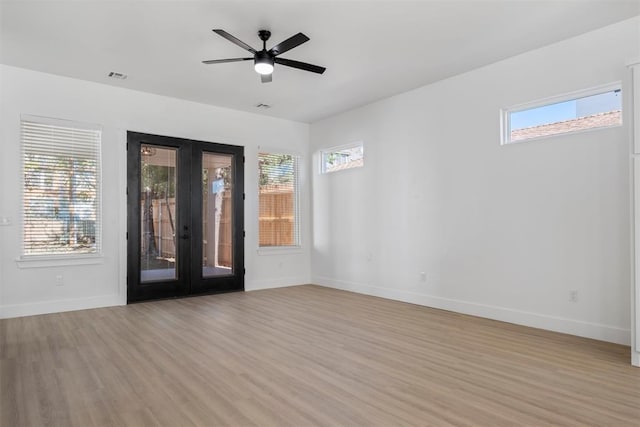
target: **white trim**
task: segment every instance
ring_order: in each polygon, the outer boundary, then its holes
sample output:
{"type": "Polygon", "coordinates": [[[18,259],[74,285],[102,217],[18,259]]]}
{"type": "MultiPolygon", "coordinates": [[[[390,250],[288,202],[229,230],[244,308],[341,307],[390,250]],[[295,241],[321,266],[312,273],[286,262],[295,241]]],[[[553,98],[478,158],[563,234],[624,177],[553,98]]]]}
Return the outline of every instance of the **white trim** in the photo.
{"type": "Polygon", "coordinates": [[[256,251],[258,255],[263,256],[281,255],[298,254],[304,253],[304,249],[301,245],[299,246],[267,246],[259,247],[256,251]]]}
{"type": "Polygon", "coordinates": [[[383,288],[361,283],[345,281],[321,276],[315,276],[311,278],[313,284],[385,298],[475,316],[526,326],[579,336],[599,340],[625,345],[630,345],[630,330],[612,326],[529,312],[507,308],[423,294],[402,290],[383,288]]]}
{"type": "Polygon", "coordinates": [[[20,121],[26,121],[39,123],[52,126],[74,128],[78,129],[103,132],[103,126],[99,124],[80,122],[73,120],[48,117],[25,114],[20,114],[20,121]]]}
{"type": "MultiPolygon", "coordinates": [[[[303,152],[286,148],[279,148],[275,146],[263,146],[259,145],[256,151],[257,155],[256,160],[260,159],[259,158],[259,154],[275,154],[288,155],[295,156],[300,158],[304,158],[305,154],[303,152]]],[[[257,163],[256,166],[257,168],[257,163]]]]}
{"type": "Polygon", "coordinates": [[[0,306],[0,319],[19,317],[44,314],[72,311],[88,309],[122,305],[118,294],[74,299],[54,300],[23,304],[19,304],[0,306]]]}
{"type": "Polygon", "coordinates": [[[120,210],[118,214],[118,232],[121,237],[117,238],[119,282],[118,285],[119,299],[119,303],[123,305],[127,304],[127,292],[128,242],[126,238],[128,218],[128,209],[127,190],[128,186],[127,173],[127,142],[128,130],[121,128],[114,129],[115,146],[121,147],[117,153],[119,159],[117,172],[119,185],[117,195],[120,200],[120,210]]]}
{"type": "Polygon", "coordinates": [[[50,256],[52,255],[38,256],[23,256],[15,260],[15,261],[19,268],[23,269],[32,268],[41,268],[66,266],[102,264],[104,262],[104,258],[101,254],[93,255],[86,255],[86,256],[70,254],[71,255],[50,256]]]}
{"type": "MultiPolygon", "coordinates": [[[[541,107],[574,100],[597,95],[618,90],[620,90],[623,97],[622,88],[622,82],[618,81],[607,84],[570,92],[529,102],[523,103],[500,109],[500,124],[501,128],[500,137],[500,143],[502,146],[550,138],[569,134],[573,134],[595,130],[611,128],[622,126],[622,124],[606,126],[602,126],[576,131],[572,131],[515,141],[510,141],[511,131],[510,114],[541,107]]],[[[624,97],[621,101],[623,103],[624,97]]]]}
{"type": "Polygon", "coordinates": [[[627,103],[628,109],[627,116],[631,125],[629,128],[630,144],[632,154],[630,171],[631,191],[631,233],[633,237],[631,251],[632,257],[631,268],[630,305],[631,323],[630,327],[632,332],[631,343],[631,364],[640,367],[640,159],[638,155],[640,148],[640,57],[637,62],[628,68],[629,85],[632,91],[627,103]]]}
{"type": "Polygon", "coordinates": [[[640,57],[639,57],[632,59],[628,61],[627,61],[625,65],[628,67],[632,67],[640,65],[640,57]]]}
{"type": "Polygon", "coordinates": [[[502,107],[499,111],[500,138],[500,145],[503,146],[510,145],[510,135],[511,133],[509,116],[508,109],[502,107]]]}
{"type": "Polygon", "coordinates": [[[301,277],[292,276],[294,277],[282,277],[273,279],[261,280],[249,280],[245,282],[245,291],[252,291],[266,289],[278,288],[296,286],[309,284],[309,278],[300,276],[301,277]]]}
{"type": "Polygon", "coordinates": [[[633,225],[632,230],[633,248],[634,259],[632,263],[631,304],[631,327],[635,334],[633,342],[635,345],[634,351],[640,352],[640,342],[638,342],[638,332],[637,328],[638,322],[638,308],[640,305],[640,295],[638,291],[640,276],[640,189],[640,157],[634,156],[632,159],[631,172],[633,180],[632,185],[633,192],[632,196],[631,203],[633,225]]]}
{"type": "Polygon", "coordinates": [[[627,117],[630,118],[630,126],[632,130],[632,152],[636,154],[640,153],[640,118],[638,118],[640,114],[640,65],[630,68],[631,76],[630,86],[632,91],[631,96],[629,96],[630,101],[626,104],[630,106],[630,111],[627,117]]]}
{"type": "MultiPolygon", "coordinates": [[[[638,311],[636,309],[637,305],[637,285],[638,281],[637,276],[639,272],[637,265],[637,260],[636,256],[637,252],[636,247],[638,243],[637,235],[640,224],[636,220],[637,213],[636,206],[639,201],[636,195],[638,189],[635,182],[636,173],[640,173],[637,169],[635,165],[637,158],[632,155],[629,160],[629,166],[630,174],[629,178],[630,214],[629,218],[631,235],[630,246],[630,264],[631,268],[630,283],[630,302],[629,300],[630,312],[631,346],[631,363],[636,366],[640,366],[640,352],[636,351],[639,345],[637,338],[638,333],[637,328],[638,311]]],[[[633,146],[633,138],[631,138],[631,146],[633,146]]]]}

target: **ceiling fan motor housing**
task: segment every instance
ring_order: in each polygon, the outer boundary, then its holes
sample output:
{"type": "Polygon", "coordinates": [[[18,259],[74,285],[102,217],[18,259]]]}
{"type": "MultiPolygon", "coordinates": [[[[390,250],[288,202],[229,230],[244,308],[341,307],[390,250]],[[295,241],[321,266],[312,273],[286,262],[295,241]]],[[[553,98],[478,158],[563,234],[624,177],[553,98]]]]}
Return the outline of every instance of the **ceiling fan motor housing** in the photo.
{"type": "Polygon", "coordinates": [[[270,38],[271,34],[271,32],[267,30],[259,30],[258,33],[259,38],[264,42],[265,42],[270,38]]]}

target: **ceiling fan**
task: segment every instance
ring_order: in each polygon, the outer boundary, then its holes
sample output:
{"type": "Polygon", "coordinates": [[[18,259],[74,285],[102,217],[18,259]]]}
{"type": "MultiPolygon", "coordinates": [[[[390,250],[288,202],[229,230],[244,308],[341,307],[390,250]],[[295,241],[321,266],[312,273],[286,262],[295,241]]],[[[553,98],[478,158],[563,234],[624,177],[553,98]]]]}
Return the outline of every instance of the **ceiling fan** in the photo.
{"type": "Polygon", "coordinates": [[[272,81],[272,72],[276,63],[281,65],[321,74],[326,70],[326,68],[298,61],[277,57],[282,54],[310,40],[307,36],[302,33],[298,33],[268,50],[266,48],[266,42],[271,37],[271,32],[267,30],[262,30],[258,31],[258,37],[262,40],[263,44],[262,50],[258,51],[225,31],[220,29],[213,29],[212,31],[253,54],[252,57],[211,60],[201,61],[205,64],[213,64],[254,60],[254,67],[256,72],[260,74],[262,83],[267,83],[272,81]]]}

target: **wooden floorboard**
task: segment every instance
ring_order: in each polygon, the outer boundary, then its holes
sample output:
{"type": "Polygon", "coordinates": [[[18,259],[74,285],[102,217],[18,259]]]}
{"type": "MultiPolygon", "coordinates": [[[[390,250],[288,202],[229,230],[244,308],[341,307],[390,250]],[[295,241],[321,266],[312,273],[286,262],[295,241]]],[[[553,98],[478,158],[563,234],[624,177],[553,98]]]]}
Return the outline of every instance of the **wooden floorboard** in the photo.
{"type": "Polygon", "coordinates": [[[0,425],[5,426],[318,426],[349,426],[353,425],[406,426],[640,426],[640,369],[631,367],[628,347],[555,333],[316,286],[297,287],[170,300],[115,307],[2,320],[0,324],[0,425]]]}

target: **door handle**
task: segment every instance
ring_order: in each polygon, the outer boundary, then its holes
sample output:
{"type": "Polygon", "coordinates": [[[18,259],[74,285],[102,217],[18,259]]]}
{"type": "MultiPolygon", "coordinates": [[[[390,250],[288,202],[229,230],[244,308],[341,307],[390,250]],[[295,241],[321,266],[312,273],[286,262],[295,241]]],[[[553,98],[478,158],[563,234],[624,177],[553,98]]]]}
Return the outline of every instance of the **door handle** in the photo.
{"type": "Polygon", "coordinates": [[[191,237],[187,234],[182,234],[184,235],[180,235],[179,238],[181,239],[185,239],[185,240],[190,238],[191,237]]]}

